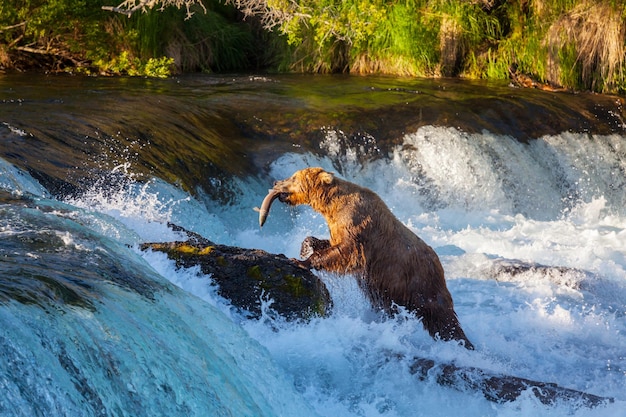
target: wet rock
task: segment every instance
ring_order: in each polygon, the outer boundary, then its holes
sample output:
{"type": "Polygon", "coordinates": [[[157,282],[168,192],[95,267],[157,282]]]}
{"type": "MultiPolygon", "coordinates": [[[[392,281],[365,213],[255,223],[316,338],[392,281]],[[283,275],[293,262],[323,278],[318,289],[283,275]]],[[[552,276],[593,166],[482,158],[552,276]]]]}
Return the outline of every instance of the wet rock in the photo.
{"type": "Polygon", "coordinates": [[[197,234],[170,224],[173,230],[185,232],[189,238],[185,241],[158,243],[143,243],[140,249],[164,252],[171,259],[175,260],[177,267],[190,267],[199,266],[203,274],[209,275],[218,286],[218,293],[251,316],[256,318],[261,316],[261,297],[272,299],[271,309],[289,320],[307,318],[326,315],[330,311],[331,300],[327,289],[321,280],[310,271],[299,266],[296,262],[282,255],[273,254],[257,249],[249,249],[217,244],[197,234]]]}
{"type": "Polygon", "coordinates": [[[543,277],[544,280],[559,286],[570,288],[575,290],[579,290],[583,288],[586,281],[590,281],[594,279],[594,275],[589,272],[576,268],[560,266],[552,266],[518,260],[506,259],[495,259],[492,265],[484,274],[500,282],[521,282],[529,280],[535,277],[543,277]]]}
{"type": "Polygon", "coordinates": [[[613,398],[599,396],[580,391],[559,386],[553,383],[548,383],[507,375],[495,374],[478,368],[457,366],[450,363],[439,364],[430,359],[414,357],[410,365],[410,372],[415,375],[421,380],[432,378],[440,385],[452,387],[459,390],[481,391],[487,400],[500,403],[514,401],[519,398],[522,393],[527,391],[535,397],[542,403],[548,405],[553,405],[559,402],[572,402],[584,407],[594,407],[613,402],[613,398]]]}

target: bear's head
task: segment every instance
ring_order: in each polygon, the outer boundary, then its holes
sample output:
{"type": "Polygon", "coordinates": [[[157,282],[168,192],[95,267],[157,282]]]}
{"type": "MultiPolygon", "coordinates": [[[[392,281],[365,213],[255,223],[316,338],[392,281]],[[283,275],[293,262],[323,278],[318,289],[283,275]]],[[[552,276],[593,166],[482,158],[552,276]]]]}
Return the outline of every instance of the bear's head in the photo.
{"type": "Polygon", "coordinates": [[[326,189],[333,184],[334,178],[333,174],[325,171],[320,167],[302,169],[296,172],[289,178],[275,183],[272,191],[279,193],[278,198],[281,202],[292,205],[309,204],[313,201],[319,198],[320,195],[325,193],[326,189]]]}
{"type": "Polygon", "coordinates": [[[291,205],[308,204],[316,210],[322,213],[324,208],[337,192],[334,176],[320,168],[307,168],[296,172],[289,178],[284,180],[275,182],[274,187],[270,189],[263,202],[260,208],[255,208],[259,213],[259,223],[262,228],[266,220],[273,202],[277,199],[284,203],[291,205]]]}

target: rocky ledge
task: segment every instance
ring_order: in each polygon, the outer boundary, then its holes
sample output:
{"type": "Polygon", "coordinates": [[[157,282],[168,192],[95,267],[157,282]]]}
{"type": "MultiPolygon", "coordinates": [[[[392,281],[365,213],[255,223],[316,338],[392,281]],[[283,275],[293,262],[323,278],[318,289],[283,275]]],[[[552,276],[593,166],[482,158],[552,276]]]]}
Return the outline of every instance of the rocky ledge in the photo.
{"type": "Polygon", "coordinates": [[[218,294],[228,300],[247,315],[256,318],[261,316],[261,298],[272,299],[271,309],[288,320],[307,319],[313,316],[324,316],[330,311],[331,299],[327,289],[321,280],[310,271],[299,266],[293,261],[283,255],[272,254],[258,249],[249,249],[217,244],[197,234],[171,224],[172,230],[186,232],[188,240],[163,243],[143,243],[140,249],[164,252],[168,257],[176,262],[177,267],[190,267],[199,266],[203,274],[209,275],[218,287],[218,294]]]}

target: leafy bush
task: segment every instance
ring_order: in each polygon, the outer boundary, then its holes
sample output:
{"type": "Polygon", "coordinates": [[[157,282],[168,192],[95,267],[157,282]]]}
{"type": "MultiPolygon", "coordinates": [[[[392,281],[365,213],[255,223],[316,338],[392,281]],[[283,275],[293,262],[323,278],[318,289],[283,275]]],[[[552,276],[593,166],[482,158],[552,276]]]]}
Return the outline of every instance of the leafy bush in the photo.
{"type": "Polygon", "coordinates": [[[462,76],[474,78],[505,79],[516,70],[536,80],[575,89],[591,89],[597,91],[622,91],[626,82],[624,77],[626,26],[626,0],[620,0],[370,0],[228,0],[245,13],[258,17],[268,30],[278,30],[287,37],[292,49],[291,70],[329,72],[386,73],[425,76],[462,76]]]}
{"type": "MultiPolygon", "coordinates": [[[[230,71],[271,67],[289,71],[375,73],[420,76],[460,76],[472,78],[506,79],[515,71],[541,83],[605,92],[625,91],[626,87],[626,0],[256,0],[199,0],[161,0],[160,5],[172,3],[185,6],[132,14],[131,18],[102,10],[102,4],[115,8],[120,0],[1,0],[0,5],[0,68],[15,65],[28,66],[28,58],[38,54],[47,65],[57,70],[82,68],[82,72],[165,76],[172,71],[230,71]]],[[[136,0],[129,0],[128,5],[137,5],[136,0]]]]}
{"type": "Polygon", "coordinates": [[[240,22],[233,7],[220,4],[218,0],[208,0],[192,9],[193,15],[188,20],[185,9],[148,10],[128,17],[102,10],[102,6],[116,4],[114,0],[71,0],[1,0],[0,5],[0,69],[16,67],[24,68],[41,67],[47,70],[64,70],[92,74],[156,76],[168,76],[174,71],[208,71],[239,70],[263,64],[263,59],[255,60],[255,37],[251,26],[240,22]]]}

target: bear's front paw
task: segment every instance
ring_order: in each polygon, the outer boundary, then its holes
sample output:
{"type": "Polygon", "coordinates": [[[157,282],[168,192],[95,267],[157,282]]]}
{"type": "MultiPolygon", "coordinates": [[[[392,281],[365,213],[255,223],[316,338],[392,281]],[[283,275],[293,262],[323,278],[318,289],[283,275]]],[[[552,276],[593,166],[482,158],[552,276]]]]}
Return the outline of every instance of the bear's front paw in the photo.
{"type": "Polygon", "coordinates": [[[316,238],[309,236],[304,239],[301,245],[300,256],[302,259],[306,259],[310,257],[314,252],[315,250],[315,246],[314,248],[316,238]]]}
{"type": "Polygon", "coordinates": [[[299,267],[305,269],[309,270],[311,269],[310,260],[308,259],[302,261],[298,259],[292,258],[290,260],[299,267]]]}
{"type": "Polygon", "coordinates": [[[318,239],[311,236],[307,236],[302,242],[300,254],[301,258],[306,259],[310,257],[313,253],[324,249],[330,246],[330,242],[327,240],[318,239]]]}

